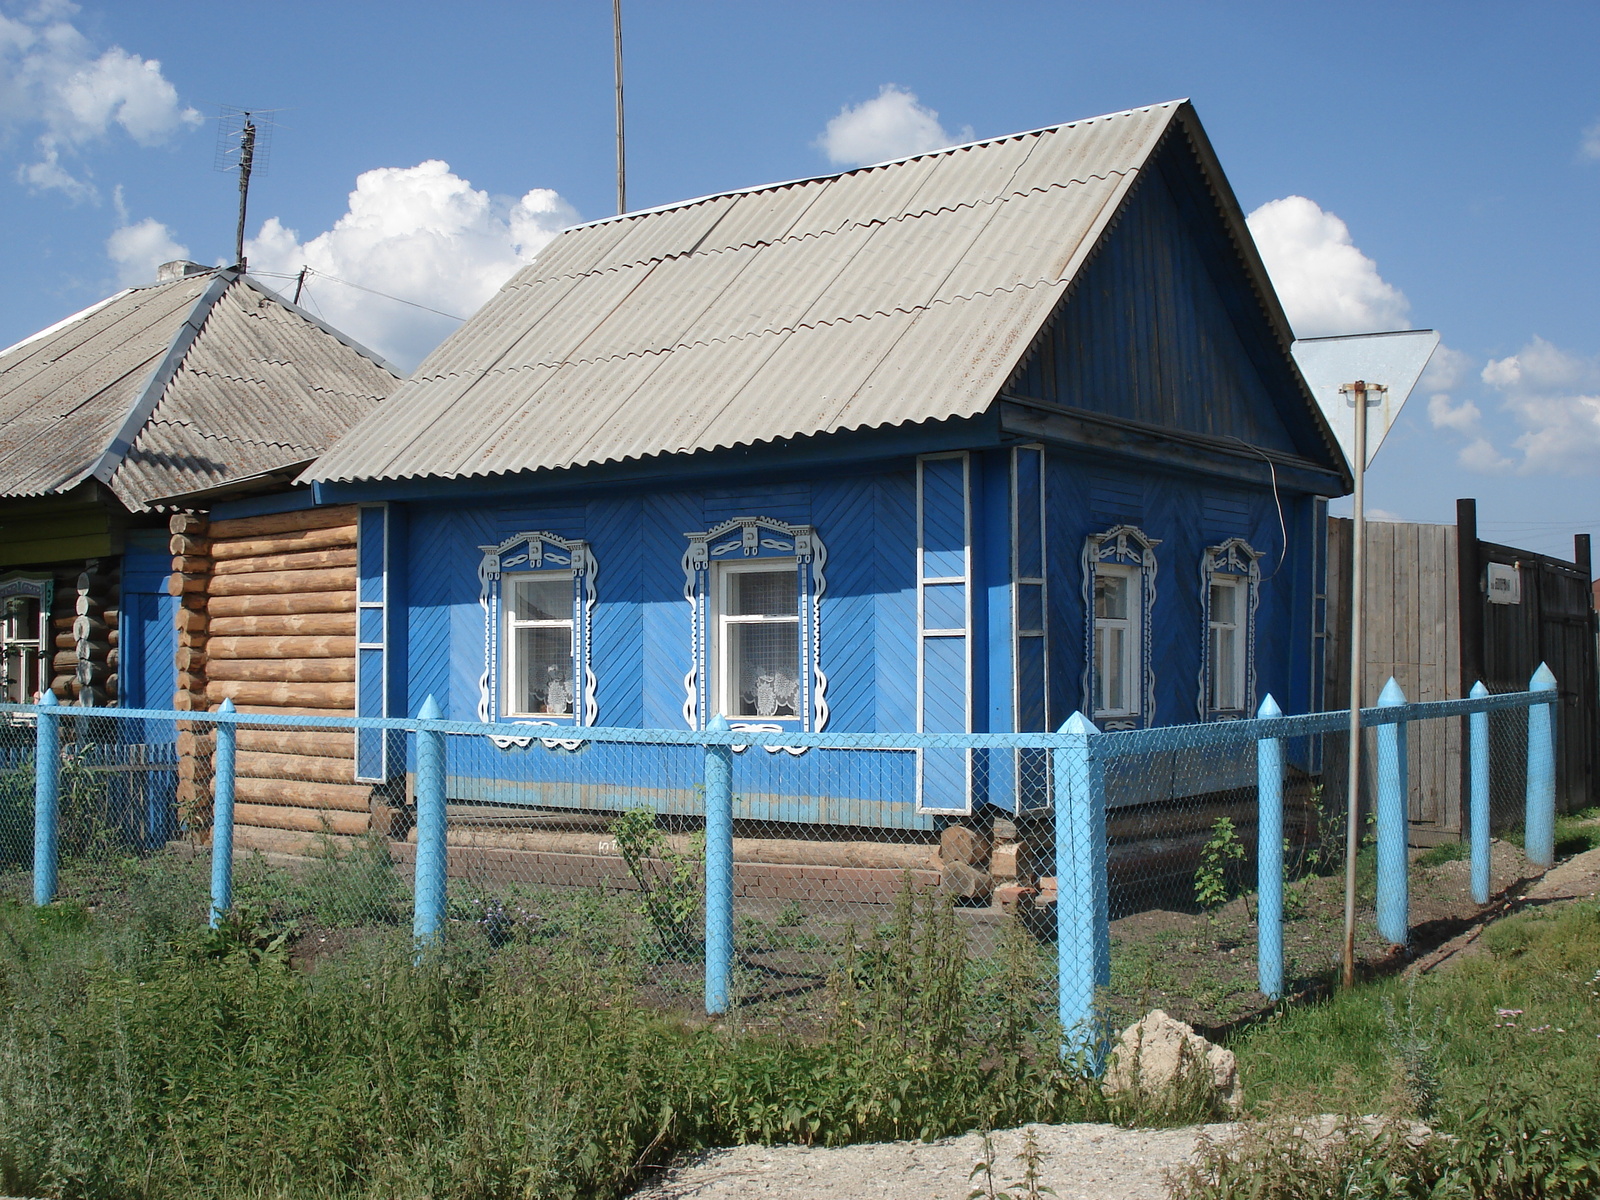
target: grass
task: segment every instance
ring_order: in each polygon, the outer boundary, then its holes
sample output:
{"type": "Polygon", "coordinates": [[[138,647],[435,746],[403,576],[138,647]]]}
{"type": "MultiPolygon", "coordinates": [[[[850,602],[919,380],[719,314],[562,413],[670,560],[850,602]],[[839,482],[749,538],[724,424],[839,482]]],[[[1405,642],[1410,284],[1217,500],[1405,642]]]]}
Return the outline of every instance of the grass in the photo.
{"type": "Polygon", "coordinates": [[[1393,979],[1339,994],[1324,1004],[1286,1011],[1234,1041],[1255,1124],[1236,1145],[1215,1148],[1177,1193],[1188,1200],[1235,1195],[1273,1200],[1303,1195],[1474,1196],[1489,1200],[1600,1195],[1600,908],[1586,903],[1551,913],[1529,912],[1492,926],[1483,939],[1488,953],[1463,961],[1451,972],[1414,981],[1393,979]],[[1307,1136],[1305,1118],[1312,1113],[1385,1114],[1393,1120],[1357,1129],[1352,1137],[1328,1140],[1307,1136]],[[1418,1146],[1402,1135],[1409,1120],[1424,1120],[1452,1137],[1418,1146]]]}
{"type": "Polygon", "coordinates": [[[1084,1073],[1059,1064],[1037,943],[1018,925],[1008,929],[992,961],[973,963],[948,901],[903,897],[884,927],[854,935],[829,985],[821,1023],[809,1036],[672,1018],[639,998],[638,978],[648,947],[617,955],[615,932],[590,938],[576,909],[555,918],[565,933],[531,918],[507,930],[464,897],[449,946],[416,965],[406,929],[376,926],[308,969],[297,955],[294,924],[239,916],[213,934],[140,896],[169,896],[173,880],[132,877],[116,906],[55,905],[42,910],[0,901],[0,1193],[78,1197],[616,1197],[648,1167],[683,1149],[755,1141],[827,1144],[943,1135],[1036,1122],[1141,1117],[1112,1109],[1084,1073]]]}

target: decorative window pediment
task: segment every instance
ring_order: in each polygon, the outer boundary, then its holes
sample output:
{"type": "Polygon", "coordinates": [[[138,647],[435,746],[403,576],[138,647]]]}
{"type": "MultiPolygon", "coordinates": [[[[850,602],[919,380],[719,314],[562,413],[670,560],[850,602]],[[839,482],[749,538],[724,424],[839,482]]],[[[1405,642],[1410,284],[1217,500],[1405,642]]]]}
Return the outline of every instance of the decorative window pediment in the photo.
{"type": "Polygon", "coordinates": [[[1119,525],[1085,539],[1082,572],[1085,613],[1085,662],[1083,678],[1083,708],[1108,730],[1150,727],[1155,719],[1155,681],[1152,652],[1156,570],[1155,547],[1161,543],[1133,525],[1119,525]]]}
{"type": "Polygon", "coordinates": [[[691,612],[691,667],[685,678],[684,718],[689,728],[701,729],[714,713],[725,712],[733,728],[755,731],[821,731],[827,724],[826,678],[820,666],[820,600],[825,588],[826,551],[814,528],[764,517],[744,517],[727,520],[706,531],[686,534],[689,544],[683,557],[684,595],[691,612]]]}
{"type": "Polygon", "coordinates": [[[1206,549],[1201,560],[1202,650],[1197,701],[1198,713],[1202,721],[1246,718],[1256,712],[1255,643],[1260,581],[1259,560],[1262,555],[1241,538],[1236,537],[1206,549]]]}
{"type": "MultiPolygon", "coordinates": [[[[480,681],[479,721],[539,726],[593,726],[598,718],[597,680],[592,665],[592,632],[595,608],[597,565],[587,543],[544,532],[521,532],[497,545],[480,547],[480,601],[485,623],[485,666],[480,681]]],[[[527,746],[532,737],[496,740],[497,744],[527,746]]]]}

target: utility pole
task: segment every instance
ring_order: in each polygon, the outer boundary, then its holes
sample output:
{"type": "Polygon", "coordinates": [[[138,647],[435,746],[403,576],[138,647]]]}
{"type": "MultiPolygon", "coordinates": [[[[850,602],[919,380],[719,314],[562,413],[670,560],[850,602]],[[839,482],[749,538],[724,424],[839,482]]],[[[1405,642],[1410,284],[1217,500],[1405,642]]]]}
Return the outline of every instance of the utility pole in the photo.
{"type": "Polygon", "coordinates": [[[293,301],[297,306],[300,301],[304,283],[309,269],[307,266],[303,265],[299,273],[298,273],[293,301]]]}
{"type": "Polygon", "coordinates": [[[1364,514],[1364,474],[1367,461],[1368,405],[1380,402],[1388,387],[1359,380],[1338,389],[1354,403],[1354,484],[1352,540],[1350,698],[1348,753],[1346,857],[1342,982],[1347,988],[1354,984],[1356,873],[1356,862],[1360,841],[1359,807],[1361,772],[1361,735],[1360,718],[1363,689],[1364,648],[1363,637],[1365,519],[1364,514]]]}
{"type": "Polygon", "coordinates": [[[236,265],[242,275],[247,265],[244,253],[248,192],[253,163],[257,130],[249,112],[245,112],[241,133],[239,167],[239,210],[236,234],[236,265]]]}
{"type": "Polygon", "coordinates": [[[621,0],[613,0],[614,64],[615,72],[616,144],[616,175],[617,211],[619,215],[626,212],[624,104],[621,0]]]}

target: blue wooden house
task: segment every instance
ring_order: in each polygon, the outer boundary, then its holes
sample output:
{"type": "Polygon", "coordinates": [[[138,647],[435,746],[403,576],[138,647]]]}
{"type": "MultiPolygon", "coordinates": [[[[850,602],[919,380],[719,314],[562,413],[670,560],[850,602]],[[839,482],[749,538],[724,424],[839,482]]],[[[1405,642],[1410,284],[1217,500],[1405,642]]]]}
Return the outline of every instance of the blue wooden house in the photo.
{"type": "MultiPolygon", "coordinates": [[[[620,749],[560,737],[581,726],[700,728],[717,712],[747,729],[890,732],[1026,731],[1053,728],[1079,708],[1107,730],[1242,717],[1270,690],[1288,712],[1313,709],[1319,688],[1325,498],[1348,492],[1347,465],[1288,353],[1292,336],[1228,183],[1191,105],[1177,101],[953,148],[838,174],[740,190],[570,228],[306,473],[318,503],[361,505],[357,704],[362,715],[412,715],[431,693],[451,717],[504,727],[492,745],[452,749],[452,799],[605,809],[646,793],[662,810],[695,811],[695,765],[647,771],[620,749]]],[[[1019,812],[1046,801],[1040,767],[1025,755],[901,754],[888,765],[826,771],[796,755],[745,752],[741,816],[923,830],[986,807],[1019,812]]],[[[376,739],[357,757],[357,777],[379,781],[402,770],[376,739]]]]}

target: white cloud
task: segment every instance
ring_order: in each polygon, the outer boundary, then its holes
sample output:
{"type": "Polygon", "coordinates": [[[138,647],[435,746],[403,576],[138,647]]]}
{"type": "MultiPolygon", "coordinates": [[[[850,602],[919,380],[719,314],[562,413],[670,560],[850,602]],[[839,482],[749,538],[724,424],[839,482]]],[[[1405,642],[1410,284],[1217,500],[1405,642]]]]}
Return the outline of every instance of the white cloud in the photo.
{"type": "Polygon", "coordinates": [[[1515,355],[1489,362],[1480,373],[1484,383],[1501,393],[1501,406],[1523,430],[1513,443],[1522,456],[1516,467],[1526,473],[1541,471],[1575,475],[1600,474],[1600,360],[1569,354],[1537,335],[1515,355]]]}
{"type": "Polygon", "coordinates": [[[1442,343],[1437,346],[1416,386],[1416,390],[1423,393],[1448,392],[1458,387],[1468,379],[1474,365],[1473,357],[1442,343]]]}
{"type": "Polygon", "coordinates": [[[1448,393],[1434,393],[1429,399],[1428,408],[1429,419],[1434,428],[1448,428],[1470,435],[1476,432],[1481,420],[1481,411],[1470,399],[1455,404],[1448,393]]]}
{"type": "Polygon", "coordinates": [[[1600,120],[1598,120],[1583,131],[1580,141],[1579,153],[1581,158],[1592,161],[1600,160],[1600,120]]]}
{"type": "Polygon", "coordinates": [[[131,222],[125,206],[122,190],[118,185],[113,198],[120,224],[106,240],[106,253],[117,267],[119,283],[124,287],[155,283],[156,268],[164,263],[189,257],[188,248],[177,242],[168,227],[152,218],[131,222]]]}
{"type": "Polygon", "coordinates": [[[877,97],[854,106],[844,106],[813,143],[825,153],[830,162],[840,165],[858,166],[930,151],[972,139],[972,129],[966,126],[954,136],[942,126],[937,112],[919,102],[916,94],[893,84],[883,84],[877,97]]]}
{"type": "Polygon", "coordinates": [[[1380,276],[1375,263],[1355,246],[1345,222],[1305,197],[1294,195],[1265,203],[1249,215],[1248,224],[1295,333],[1301,337],[1377,331],[1408,327],[1409,303],[1403,294],[1380,276]]]}
{"type": "Polygon", "coordinates": [[[1467,469],[1489,474],[1501,474],[1510,471],[1515,465],[1512,460],[1503,455],[1485,438],[1479,437],[1461,450],[1459,457],[1460,464],[1467,469]]]}
{"type": "Polygon", "coordinates": [[[155,59],[144,59],[115,45],[99,51],[67,20],[77,9],[71,4],[46,1],[15,18],[0,14],[0,126],[9,132],[33,130],[38,161],[19,166],[16,178],[36,190],[59,190],[73,199],[94,198],[93,184],[63,165],[62,154],[72,155],[119,129],[139,145],[152,146],[202,122],[199,112],[180,103],[176,90],[155,59]]]}
{"type": "Polygon", "coordinates": [[[462,317],[470,316],[518,269],[530,261],[555,234],[578,218],[574,210],[554,190],[533,189],[517,200],[494,198],[452,173],[446,162],[431,160],[410,168],[378,168],[359,175],[346,212],[329,230],[304,241],[273,216],[245,246],[251,270],[296,273],[305,265],[313,270],[303,303],[344,331],[408,369],[458,325],[455,321],[329,280],[317,280],[318,273],[462,317]]]}

